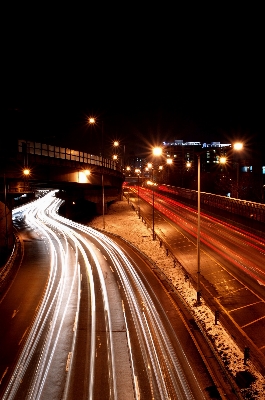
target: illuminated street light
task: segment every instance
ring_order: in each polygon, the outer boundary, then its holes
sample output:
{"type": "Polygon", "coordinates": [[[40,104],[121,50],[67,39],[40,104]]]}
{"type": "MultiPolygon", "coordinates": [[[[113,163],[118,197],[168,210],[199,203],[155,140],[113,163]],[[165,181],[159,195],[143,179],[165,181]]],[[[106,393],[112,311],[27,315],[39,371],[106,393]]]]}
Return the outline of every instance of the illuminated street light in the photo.
{"type": "MultiPolygon", "coordinates": [[[[152,197],[152,214],[153,232],[153,240],[155,240],[155,228],[154,230],[155,221],[154,204],[155,204],[154,187],[155,187],[154,180],[154,168],[152,164],[151,163],[152,173],[153,188],[152,197]]],[[[153,155],[153,156],[158,157],[162,155],[162,148],[160,147],[154,147],[152,151],[153,155]]],[[[149,166],[151,164],[148,164],[148,168],[149,166]]]]}
{"type": "Polygon", "coordinates": [[[79,171],[79,183],[86,183],[88,182],[87,178],[90,174],[90,170],[86,169],[87,170],[83,170],[79,171]]]}
{"type": "MultiPolygon", "coordinates": [[[[101,149],[101,167],[102,193],[102,209],[103,225],[103,229],[105,229],[105,200],[104,181],[104,174],[103,155],[103,140],[104,136],[103,121],[101,121],[101,131],[102,135],[101,140],[102,138],[101,149]]],[[[96,124],[96,119],[93,117],[89,117],[88,119],[88,123],[92,125],[96,124]]]]}
{"type": "MultiPolygon", "coordinates": [[[[237,169],[237,178],[236,193],[236,197],[238,200],[239,194],[239,162],[237,159],[236,163],[237,169]]],[[[243,148],[243,143],[239,142],[235,142],[237,143],[234,143],[233,148],[235,151],[241,151],[243,148]]]]}
{"type": "Polygon", "coordinates": [[[227,160],[227,158],[223,156],[221,157],[220,157],[219,161],[221,164],[225,164],[227,160]]]}
{"type": "Polygon", "coordinates": [[[160,147],[154,147],[153,150],[153,155],[156,156],[161,156],[162,154],[162,148],[160,147]]]}
{"type": "Polygon", "coordinates": [[[239,142],[235,142],[237,143],[234,143],[233,148],[238,151],[238,150],[242,150],[243,148],[243,143],[239,142]]]}
{"type": "Polygon", "coordinates": [[[140,219],[140,204],[139,189],[139,176],[141,172],[140,169],[135,169],[135,173],[137,174],[138,178],[138,215],[140,219]]]}
{"type": "Polygon", "coordinates": [[[91,124],[95,124],[96,122],[95,118],[93,117],[89,117],[88,119],[88,123],[91,124]]]}
{"type": "Polygon", "coordinates": [[[27,168],[26,167],[23,171],[24,176],[29,176],[30,174],[30,170],[27,168]]]}
{"type": "MultiPolygon", "coordinates": [[[[198,162],[198,198],[197,219],[197,304],[200,304],[201,291],[200,284],[200,233],[201,229],[200,218],[200,206],[201,194],[200,173],[200,153],[197,154],[198,162]]],[[[225,164],[226,162],[226,157],[220,157],[219,161],[221,162],[219,163],[225,164]]]]}
{"type": "Polygon", "coordinates": [[[197,221],[197,304],[200,304],[201,291],[200,290],[200,228],[200,195],[200,154],[198,154],[198,201],[197,221]]]}

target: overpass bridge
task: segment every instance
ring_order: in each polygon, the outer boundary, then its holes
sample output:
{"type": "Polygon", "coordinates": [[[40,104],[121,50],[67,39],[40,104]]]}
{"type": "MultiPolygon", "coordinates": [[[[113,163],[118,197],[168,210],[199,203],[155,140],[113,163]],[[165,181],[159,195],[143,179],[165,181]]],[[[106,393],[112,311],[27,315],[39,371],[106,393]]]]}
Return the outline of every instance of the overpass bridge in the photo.
{"type": "Polygon", "coordinates": [[[67,217],[71,217],[74,210],[73,205],[81,200],[93,203],[98,214],[106,213],[109,202],[120,199],[122,195],[122,186],[124,179],[121,165],[115,161],[105,158],[100,155],[94,155],[84,152],[67,148],[24,140],[19,140],[6,148],[0,149],[0,253],[2,248],[9,248],[13,246],[12,223],[12,209],[25,198],[26,202],[34,198],[37,190],[59,189],[57,195],[65,200],[65,209],[67,217]]]}

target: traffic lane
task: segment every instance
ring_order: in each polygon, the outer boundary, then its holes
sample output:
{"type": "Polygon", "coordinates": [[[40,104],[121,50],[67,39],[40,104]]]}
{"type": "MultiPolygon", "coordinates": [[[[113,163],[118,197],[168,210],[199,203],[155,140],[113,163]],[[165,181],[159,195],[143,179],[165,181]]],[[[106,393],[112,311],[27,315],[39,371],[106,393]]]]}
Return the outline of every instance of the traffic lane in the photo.
{"type": "MultiPolygon", "coordinates": [[[[255,357],[259,370],[263,370],[265,364],[264,360],[265,350],[265,334],[260,334],[265,331],[264,325],[265,319],[264,294],[264,290],[262,286],[240,270],[234,264],[234,260],[227,257],[223,258],[223,253],[219,252],[201,242],[200,262],[202,295],[208,299],[210,305],[212,302],[212,295],[214,299],[214,308],[218,307],[220,311],[230,319],[233,325],[229,327],[229,322],[223,320],[223,322],[238,340],[243,350],[249,340],[253,357],[255,357]]],[[[156,216],[156,231],[160,233],[163,239],[176,257],[189,273],[195,283],[197,279],[197,251],[195,239],[190,232],[191,229],[185,230],[186,224],[182,222],[181,226],[171,220],[164,215],[156,216]]],[[[196,231],[196,225],[193,230],[196,231]]],[[[188,225],[192,222],[188,221],[188,225]]]]}
{"type": "MultiPolygon", "coordinates": [[[[265,284],[265,255],[264,244],[261,239],[257,240],[252,233],[251,236],[241,228],[238,232],[231,224],[223,223],[216,218],[202,214],[200,223],[201,233],[201,246],[206,245],[208,249],[212,249],[217,253],[221,253],[223,258],[227,259],[230,263],[235,265],[236,269],[253,278],[254,284],[258,281],[263,285],[265,284]]],[[[162,210],[167,215],[168,208],[172,220],[191,234],[196,240],[197,236],[197,213],[192,209],[175,202],[169,201],[167,205],[167,200],[158,198],[158,203],[163,204],[164,210],[162,210]]]]}
{"type": "MultiPolygon", "coordinates": [[[[93,265],[93,274],[95,278],[95,284],[96,292],[101,296],[101,300],[96,297],[97,317],[101,319],[97,328],[97,358],[96,363],[99,369],[103,370],[102,365],[108,366],[108,368],[104,368],[106,376],[108,380],[109,394],[113,392],[114,385],[118,398],[125,398],[129,400],[134,398],[133,379],[128,349],[128,342],[126,328],[126,324],[123,311],[123,303],[121,295],[121,285],[117,280],[115,274],[115,264],[112,258],[109,257],[109,252],[113,253],[112,246],[88,236],[91,243],[93,243],[97,253],[97,258],[100,265],[100,272],[93,265]],[[105,350],[101,343],[100,335],[105,334],[105,350]],[[106,290],[107,300],[107,305],[103,300],[103,291],[106,290]],[[102,303],[101,312],[99,312],[97,300],[102,303]],[[106,320],[107,308],[109,309],[109,313],[110,321],[106,320]],[[102,274],[104,282],[100,281],[98,273],[102,274]],[[112,382],[112,374],[114,374],[113,378],[114,382],[112,382]]],[[[107,391],[99,375],[95,374],[95,389],[100,397],[105,393],[107,396],[107,391]]]]}
{"type": "MultiPolygon", "coordinates": [[[[222,253],[218,253],[213,249],[201,243],[200,263],[202,295],[207,296],[209,301],[213,295],[217,306],[223,314],[227,314],[237,328],[233,335],[238,337],[238,331],[240,332],[241,340],[241,348],[246,347],[246,339],[244,342],[244,337],[250,338],[251,343],[252,353],[255,357],[259,365],[258,368],[263,370],[265,350],[265,314],[264,291],[260,284],[247,275],[243,275],[241,271],[227,257],[223,258],[222,253]]],[[[197,253],[196,244],[189,233],[185,234],[185,230],[166,218],[165,216],[161,216],[157,221],[157,229],[161,230],[164,234],[169,247],[173,249],[173,253],[189,273],[195,283],[197,279],[197,253]]]]}
{"type": "MultiPolygon", "coordinates": [[[[121,298],[120,296],[119,285],[113,275],[114,267],[112,261],[108,259],[106,250],[109,245],[102,243],[102,237],[97,238],[97,232],[93,231],[94,235],[87,232],[90,230],[83,226],[81,231],[75,226],[75,231],[83,236],[82,242],[86,249],[86,253],[92,270],[94,291],[95,295],[95,310],[90,309],[90,313],[95,313],[95,366],[92,373],[92,367],[87,360],[81,371],[78,359],[78,354],[81,348],[84,348],[91,353],[92,350],[88,340],[80,330],[78,321],[77,343],[76,354],[73,361],[74,368],[69,391],[71,396],[78,392],[82,394],[82,387],[85,393],[91,392],[95,398],[110,398],[117,393],[118,398],[134,399],[132,380],[131,367],[128,352],[128,346],[121,298]],[[89,375],[93,374],[93,387],[88,387],[88,383],[84,373],[85,369],[89,375]],[[79,377],[79,369],[80,375],[84,377],[83,382],[79,377]],[[74,380],[78,374],[78,382],[74,380]]],[[[84,273],[85,281],[82,277],[82,287],[80,307],[80,327],[86,325],[89,332],[93,329],[91,325],[91,314],[87,313],[83,310],[87,305],[83,300],[83,293],[88,300],[89,294],[92,289],[89,280],[86,267],[80,262],[81,268],[84,273]]],[[[108,251],[112,251],[110,245],[108,251]]]]}
{"type": "Polygon", "coordinates": [[[0,367],[1,393],[9,380],[14,367],[16,359],[22,347],[31,324],[34,318],[37,307],[41,300],[49,274],[49,257],[46,245],[44,241],[39,239],[33,231],[28,229],[21,231],[22,242],[24,249],[24,254],[21,265],[15,278],[11,285],[9,290],[0,305],[0,317],[1,321],[0,332],[0,367]]]}
{"type": "MultiPolygon", "coordinates": [[[[196,398],[201,398],[201,392],[197,385],[199,381],[202,392],[206,393],[206,388],[214,385],[212,378],[207,369],[195,344],[192,339],[186,326],[179,314],[178,309],[161,282],[145,260],[142,259],[137,252],[127,245],[121,239],[113,238],[126,254],[133,260],[133,264],[148,288],[157,307],[159,314],[163,321],[175,352],[179,360],[191,387],[195,389],[195,394],[196,398]],[[193,367],[192,372],[188,365],[187,360],[193,367]],[[177,345],[181,342],[181,348],[177,345]]],[[[137,344],[138,340],[136,333],[132,341],[133,353],[135,360],[135,365],[140,374],[143,378],[142,363],[138,366],[138,362],[141,358],[141,350],[137,344]]],[[[141,389],[142,393],[146,393],[147,387],[141,386],[145,381],[140,380],[139,385],[141,389]]],[[[134,328],[132,320],[129,320],[130,335],[133,335],[134,328]]]]}

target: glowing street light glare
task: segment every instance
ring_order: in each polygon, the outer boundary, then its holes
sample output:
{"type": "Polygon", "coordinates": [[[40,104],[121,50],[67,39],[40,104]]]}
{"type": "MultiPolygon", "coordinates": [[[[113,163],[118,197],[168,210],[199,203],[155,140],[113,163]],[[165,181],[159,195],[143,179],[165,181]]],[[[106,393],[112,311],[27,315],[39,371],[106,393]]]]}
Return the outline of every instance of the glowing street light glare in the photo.
{"type": "Polygon", "coordinates": [[[96,121],[94,117],[89,117],[88,120],[89,124],[95,124],[96,121]]]}
{"type": "Polygon", "coordinates": [[[152,163],[148,163],[147,166],[148,169],[151,169],[152,167],[152,163]]]}
{"type": "Polygon", "coordinates": [[[26,169],[23,170],[23,174],[26,176],[30,175],[30,170],[26,168],[26,169]]]}
{"type": "Polygon", "coordinates": [[[162,148],[160,147],[154,147],[153,150],[153,155],[156,156],[161,156],[162,154],[162,148]]]}
{"type": "Polygon", "coordinates": [[[186,167],[189,168],[191,167],[191,162],[187,161],[189,162],[186,162],[186,167]]]}
{"type": "Polygon", "coordinates": [[[167,164],[172,164],[172,162],[173,162],[171,158],[168,158],[167,160],[167,164]]]}
{"type": "Polygon", "coordinates": [[[118,156],[117,155],[113,155],[113,159],[116,160],[118,159],[118,156]]]}
{"type": "Polygon", "coordinates": [[[116,139],[113,143],[114,148],[115,147],[118,147],[119,145],[119,141],[116,141],[116,139]]]}
{"type": "Polygon", "coordinates": [[[222,156],[223,157],[220,157],[219,161],[221,164],[225,164],[227,160],[226,157],[222,156]]]}
{"type": "Polygon", "coordinates": [[[233,146],[235,150],[242,150],[243,148],[243,143],[239,142],[233,144],[235,145],[233,146]]]}
{"type": "Polygon", "coordinates": [[[84,174],[87,176],[91,175],[90,174],[90,170],[84,170],[84,174]]]}

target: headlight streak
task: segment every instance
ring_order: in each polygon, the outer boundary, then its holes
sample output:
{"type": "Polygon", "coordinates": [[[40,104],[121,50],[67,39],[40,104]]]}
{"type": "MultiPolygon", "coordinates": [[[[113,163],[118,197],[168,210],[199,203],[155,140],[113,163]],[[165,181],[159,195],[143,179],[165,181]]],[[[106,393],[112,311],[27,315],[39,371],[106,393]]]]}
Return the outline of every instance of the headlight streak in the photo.
{"type": "MultiPolygon", "coordinates": [[[[100,248],[104,249],[117,273],[129,306],[133,319],[146,368],[152,394],[154,398],[167,399],[174,395],[179,399],[194,398],[184,373],[158,311],[142,279],[124,253],[111,239],[100,232],[69,220],[58,215],[57,211],[62,201],[53,197],[55,192],[51,192],[47,195],[33,202],[36,206],[35,211],[29,211],[34,207],[32,203],[15,210],[16,213],[27,211],[30,224],[37,227],[48,241],[51,254],[51,269],[44,299],[22,352],[24,355],[17,365],[17,372],[13,374],[13,381],[9,383],[11,390],[4,398],[9,400],[13,398],[19,386],[19,380],[24,374],[37,345],[34,341],[39,341],[42,331],[36,334],[42,323],[46,323],[54,304],[56,305],[49,334],[47,338],[39,364],[31,384],[31,392],[29,398],[40,399],[57,345],[64,318],[67,311],[68,301],[60,317],[60,312],[65,286],[68,252],[68,237],[75,245],[75,254],[76,258],[74,276],[70,290],[73,291],[74,282],[78,273],[78,286],[80,290],[80,271],[78,267],[78,250],[82,256],[87,270],[90,287],[91,313],[91,329],[89,377],[89,400],[93,400],[96,342],[96,305],[93,272],[87,254],[89,253],[97,270],[101,287],[105,312],[105,321],[110,373],[110,398],[117,400],[117,394],[115,368],[115,359],[113,344],[111,316],[106,285],[99,259],[98,249],[81,234],[86,234],[98,242],[100,248]],[[60,257],[62,261],[63,271],[55,292],[52,294],[58,269],[57,254],[53,243],[54,239],[60,249],[60,257]],[[58,233],[53,232],[47,225],[51,226],[62,233],[64,241],[67,247],[65,252],[61,241],[58,237],[58,233]],[[47,314],[43,318],[45,307],[49,306],[47,314]],[[36,221],[36,214],[38,208],[38,221],[36,221]],[[148,312],[143,311],[142,303],[148,312]],[[52,335],[56,336],[52,343],[52,335]]],[[[134,355],[130,349],[130,354],[134,383],[135,398],[139,399],[140,393],[133,359],[134,355]]],[[[179,349],[186,361],[194,380],[196,379],[179,341],[175,335],[179,349]]],[[[128,346],[131,350],[131,346],[125,310],[123,306],[124,319],[127,327],[128,346]]],[[[68,373],[63,399],[67,400],[67,396],[70,374],[68,373]]],[[[75,332],[71,349],[73,354],[75,350],[75,332]]],[[[163,311],[163,315],[167,320],[170,327],[171,325],[167,316],[163,311]]],[[[70,372],[72,365],[72,356],[70,362],[70,372]]]]}
{"type": "MultiPolygon", "coordinates": [[[[94,286],[94,282],[91,264],[90,263],[87,257],[87,255],[83,247],[80,242],[75,236],[77,236],[75,232],[71,229],[56,222],[50,218],[46,217],[46,223],[48,223],[63,231],[72,239],[82,255],[85,263],[89,278],[90,285],[91,299],[91,343],[90,366],[89,391],[89,399],[93,398],[94,373],[95,361],[95,353],[96,343],[95,335],[96,327],[95,329],[96,323],[96,307],[94,286]]],[[[50,213],[51,215],[55,207],[58,207],[59,200],[55,200],[55,205],[51,209],[50,213]]],[[[95,256],[94,254],[93,260],[95,256]]]]}
{"type": "MultiPolygon", "coordinates": [[[[252,262],[251,254],[248,258],[245,257],[241,257],[242,252],[242,248],[237,252],[231,245],[229,248],[230,255],[228,254],[227,249],[221,250],[220,247],[220,240],[216,239],[211,235],[206,234],[202,229],[201,234],[201,242],[212,249],[251,277],[261,285],[265,285],[264,271],[252,262]]],[[[188,226],[186,221],[188,216],[192,220],[196,219],[197,217],[196,211],[190,207],[186,206],[166,197],[166,203],[174,209],[174,208],[178,207],[178,214],[170,213],[170,219],[176,223],[195,238],[197,234],[196,223],[194,228],[194,222],[188,226]],[[180,211],[186,209],[191,213],[187,215],[185,213],[185,220],[179,216],[180,211]]],[[[265,244],[261,240],[261,239],[252,234],[247,233],[240,228],[236,228],[237,233],[246,237],[245,246],[249,246],[251,247],[264,256],[265,252],[264,248],[265,244]]],[[[167,208],[160,204],[158,202],[165,198],[165,197],[157,193],[157,199],[156,208],[163,214],[167,216],[169,213],[167,208]]],[[[201,214],[207,221],[211,220],[220,226],[220,221],[216,218],[207,216],[207,214],[201,214]]],[[[222,225],[226,226],[226,228],[235,231],[235,227],[230,225],[227,223],[222,221],[222,225]]],[[[146,195],[142,194],[142,197],[150,204],[152,200],[148,197],[149,193],[146,195]]],[[[219,230],[218,234],[227,240],[227,233],[223,234],[222,235],[219,230]]],[[[244,252],[246,251],[246,247],[244,247],[244,252]]]]}
{"type": "MultiPolygon", "coordinates": [[[[33,392],[29,397],[39,398],[40,394],[38,391],[40,385],[40,392],[42,387],[39,382],[40,381],[41,373],[44,367],[44,362],[47,356],[47,350],[45,355],[45,348],[47,349],[47,344],[49,344],[56,325],[56,320],[59,315],[60,308],[62,301],[63,292],[65,280],[65,262],[67,255],[65,255],[62,246],[58,241],[55,234],[47,227],[42,223],[37,224],[34,218],[35,211],[33,211],[28,213],[27,218],[32,226],[37,226],[39,230],[46,237],[50,244],[51,252],[51,268],[44,298],[34,322],[30,334],[21,354],[20,360],[17,364],[19,370],[18,374],[14,373],[4,396],[8,396],[8,389],[12,384],[12,389],[8,399],[12,398],[14,396],[19,384],[18,381],[15,385],[13,382],[17,374],[19,381],[25,372],[25,370],[29,363],[35,349],[52,310],[54,302],[56,304],[55,313],[53,313],[53,317],[51,323],[48,338],[45,345],[42,357],[39,361],[38,365],[39,365],[37,372],[34,377],[33,392]],[[55,291],[52,296],[53,287],[54,287],[57,270],[57,254],[51,239],[55,237],[61,249],[61,253],[63,272],[55,291]],[[43,319],[43,313],[47,313],[43,319]],[[24,368],[20,367],[23,365],[24,368]]],[[[64,308],[63,318],[58,319],[60,324],[49,359],[48,366],[49,366],[54,352],[55,347],[59,337],[61,327],[67,310],[64,308]]],[[[74,281],[73,279],[70,292],[72,292],[74,281]]],[[[75,265],[74,275],[76,275],[77,268],[75,265]]],[[[47,375],[49,367],[45,370],[45,375],[47,375]]],[[[43,384],[45,378],[44,376],[42,383],[43,384]]],[[[69,295],[66,299],[70,299],[69,295]]]]}
{"type": "MultiPolygon", "coordinates": [[[[101,233],[90,228],[61,217],[56,214],[53,217],[80,230],[85,233],[92,235],[96,238],[100,244],[105,250],[112,261],[120,278],[125,293],[137,326],[141,325],[141,330],[148,352],[143,355],[147,369],[150,364],[154,372],[157,389],[163,399],[168,397],[164,376],[157,351],[153,343],[153,335],[159,343],[160,353],[163,354],[163,364],[167,365],[167,373],[171,378],[175,393],[178,393],[179,398],[193,398],[193,397],[180,364],[177,359],[169,339],[166,333],[161,327],[163,324],[147,291],[138,275],[127,258],[113,241],[101,233]],[[121,258],[130,273],[131,277],[138,288],[138,294],[143,298],[143,302],[148,304],[148,308],[152,317],[149,317],[149,326],[147,323],[146,316],[143,318],[141,307],[134,294],[134,291],[128,278],[124,268],[117,258],[121,258]],[[178,377],[177,381],[172,371],[172,367],[178,377]],[[149,328],[150,324],[154,333],[152,334],[149,328]],[[180,390],[181,385],[184,394],[184,397],[180,390]],[[154,363],[158,367],[154,368],[154,363]]],[[[151,377],[150,386],[153,387],[152,379],[151,377]]]]}
{"type": "MultiPolygon", "coordinates": [[[[170,363],[167,372],[171,377],[175,393],[179,392],[179,388],[181,385],[189,398],[193,398],[191,393],[181,366],[175,355],[175,352],[167,335],[163,327],[163,323],[151,298],[143,282],[131,264],[126,257],[114,243],[113,245],[120,254],[130,273],[134,280],[134,284],[138,287],[138,292],[142,299],[141,303],[147,304],[148,311],[151,316],[148,315],[149,325],[142,325],[142,331],[145,332],[151,326],[154,332],[154,336],[159,343],[163,355],[163,359],[166,364],[170,363]],[[178,377],[178,383],[176,383],[176,379],[171,372],[175,371],[178,377]]],[[[123,278],[121,276],[121,281],[124,282],[125,292],[127,287],[131,285],[125,272],[123,278]]],[[[142,324],[142,314],[141,307],[135,310],[139,319],[139,323],[142,324]]],[[[132,294],[132,299],[131,303],[134,308],[136,303],[135,298],[134,291],[131,287],[130,293],[132,294]]],[[[175,334],[174,335],[180,349],[185,358],[187,363],[189,363],[175,334]]],[[[159,383],[161,376],[156,374],[159,383]]],[[[150,340],[153,341],[151,333],[150,340]]],[[[179,398],[181,398],[181,394],[179,393],[179,398]]],[[[168,319],[166,315],[163,316],[168,319]]],[[[189,371],[192,371],[191,367],[189,371]]],[[[154,355],[156,358],[156,353],[154,355]]],[[[122,271],[120,266],[120,270],[122,271]]],[[[152,362],[151,365],[153,367],[152,362]]],[[[146,320],[146,313],[145,318],[146,320]]]]}
{"type": "MultiPolygon", "coordinates": [[[[53,244],[49,236],[44,229],[40,228],[41,231],[48,241],[50,245],[51,251],[51,255],[50,272],[47,284],[45,296],[43,302],[33,323],[30,333],[24,346],[14,371],[4,394],[3,399],[12,399],[15,395],[20,383],[21,378],[22,379],[32,357],[42,333],[46,322],[50,314],[53,303],[56,299],[56,295],[59,289],[59,285],[58,284],[54,295],[50,305],[47,311],[46,307],[48,306],[48,300],[51,296],[51,293],[54,287],[57,269],[57,255],[53,248],[53,244]],[[46,316],[43,315],[46,310],[46,316]]],[[[33,212],[28,215],[29,220],[31,220],[33,212]]],[[[27,210],[30,207],[26,207],[27,210]]]]}
{"type": "MultiPolygon", "coordinates": [[[[108,349],[110,350],[109,357],[109,363],[111,371],[111,378],[110,387],[113,391],[114,400],[117,396],[115,369],[113,343],[112,333],[110,312],[106,287],[104,278],[101,267],[94,249],[88,241],[83,238],[80,234],[75,231],[60,224],[63,228],[67,230],[69,236],[74,235],[78,240],[80,242],[86,247],[88,251],[91,255],[96,266],[99,277],[103,295],[104,307],[107,313],[105,316],[106,328],[108,344],[108,349]]],[[[93,390],[92,379],[91,381],[90,391],[91,397],[93,394],[93,390]]],[[[56,216],[54,208],[51,212],[51,215],[56,216]]],[[[49,223],[55,223],[52,219],[49,223]]],[[[93,280],[92,270],[91,271],[91,276],[93,280]]],[[[95,361],[93,357],[93,366],[95,361]]],[[[56,204],[57,208],[58,208],[59,204],[56,204]]],[[[93,379],[95,377],[91,373],[93,379]]],[[[93,314],[96,315],[95,311],[93,314]]]]}

